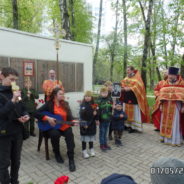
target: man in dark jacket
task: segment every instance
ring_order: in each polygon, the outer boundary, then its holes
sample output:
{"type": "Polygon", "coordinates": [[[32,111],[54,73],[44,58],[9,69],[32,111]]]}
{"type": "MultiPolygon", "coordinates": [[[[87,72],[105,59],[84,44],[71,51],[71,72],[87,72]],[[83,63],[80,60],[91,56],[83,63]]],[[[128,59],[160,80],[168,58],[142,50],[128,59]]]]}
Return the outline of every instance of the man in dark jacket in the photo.
{"type": "Polygon", "coordinates": [[[0,85],[0,184],[18,184],[18,173],[20,165],[20,158],[22,145],[23,135],[23,123],[24,123],[29,120],[29,116],[28,115],[25,111],[25,109],[22,103],[19,98],[21,95],[20,90],[12,91],[11,83],[16,81],[18,79],[18,75],[17,71],[12,68],[8,67],[2,69],[1,77],[2,79],[2,85],[0,85]],[[10,174],[9,175],[8,167],[11,166],[10,170],[10,174]]]}

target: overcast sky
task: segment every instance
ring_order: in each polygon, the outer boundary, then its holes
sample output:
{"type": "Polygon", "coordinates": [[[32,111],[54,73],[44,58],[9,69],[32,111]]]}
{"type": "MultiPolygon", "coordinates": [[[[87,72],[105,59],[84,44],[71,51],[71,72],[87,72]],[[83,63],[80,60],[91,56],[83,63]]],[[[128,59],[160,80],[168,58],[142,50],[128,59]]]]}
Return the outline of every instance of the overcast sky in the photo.
{"type": "MultiPolygon", "coordinates": [[[[103,9],[104,19],[102,21],[102,34],[107,34],[111,32],[114,25],[114,13],[111,8],[111,3],[110,5],[111,1],[109,0],[103,0],[103,9]]],[[[86,0],[86,2],[90,3],[93,7],[94,10],[96,7],[96,11],[99,12],[98,8],[100,7],[100,0],[86,0]]],[[[98,23],[98,17],[96,17],[97,19],[96,18],[96,23],[98,23]]]]}

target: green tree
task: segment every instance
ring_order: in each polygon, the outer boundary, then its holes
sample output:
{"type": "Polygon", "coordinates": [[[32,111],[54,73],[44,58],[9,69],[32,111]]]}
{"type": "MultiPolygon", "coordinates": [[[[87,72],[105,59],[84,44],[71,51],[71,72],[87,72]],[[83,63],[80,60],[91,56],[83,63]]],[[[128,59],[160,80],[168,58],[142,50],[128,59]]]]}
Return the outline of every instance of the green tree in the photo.
{"type": "Polygon", "coordinates": [[[1,0],[0,3],[0,26],[4,27],[13,28],[13,21],[12,17],[13,13],[12,5],[11,1],[3,0],[1,0]]]}
{"type": "Polygon", "coordinates": [[[124,56],[123,60],[124,66],[124,78],[126,75],[126,71],[128,59],[128,55],[127,51],[128,43],[127,44],[128,40],[127,42],[128,37],[128,33],[127,22],[127,7],[126,0],[122,0],[123,4],[123,19],[124,27],[123,25],[124,33],[124,56]]]}
{"type": "Polygon", "coordinates": [[[46,29],[53,27],[54,27],[55,29],[56,25],[61,25],[61,17],[60,8],[59,1],[57,0],[47,0],[47,2],[45,6],[46,6],[45,9],[46,14],[45,18],[45,22],[48,24],[48,28],[46,29]]]}
{"type": "Polygon", "coordinates": [[[102,48],[100,49],[99,50],[98,57],[98,61],[95,66],[96,74],[94,83],[99,83],[101,81],[105,81],[109,79],[110,79],[110,58],[108,50],[106,48],[102,48]]]}
{"type": "Polygon", "coordinates": [[[96,70],[96,64],[98,60],[98,56],[99,46],[101,34],[101,26],[102,16],[103,4],[103,0],[100,0],[99,16],[98,19],[98,26],[97,37],[95,51],[93,61],[93,82],[95,81],[96,73],[95,68],[96,70]]]}
{"type": "Polygon", "coordinates": [[[42,30],[43,12],[45,7],[44,2],[44,0],[26,0],[28,1],[23,0],[19,0],[18,7],[19,5],[19,29],[25,31],[35,33],[41,32],[42,30]]]}
{"type": "Polygon", "coordinates": [[[87,9],[86,3],[82,0],[77,0],[79,1],[74,1],[73,5],[74,4],[73,12],[74,13],[70,12],[71,30],[73,36],[73,40],[76,41],[87,43],[91,43],[92,41],[92,16],[90,12],[87,9]]]}
{"type": "Polygon", "coordinates": [[[160,67],[168,68],[168,66],[175,65],[179,67],[179,64],[181,60],[181,57],[182,53],[180,51],[182,46],[184,34],[183,29],[184,24],[182,11],[184,7],[184,5],[181,0],[173,0],[168,2],[170,3],[165,3],[165,1],[161,0],[159,0],[159,2],[157,18],[159,22],[157,25],[158,34],[157,39],[157,48],[158,56],[163,59],[162,60],[159,64],[160,67]]]}
{"type": "Polygon", "coordinates": [[[84,0],[73,1],[73,0],[66,1],[58,0],[49,0],[49,3],[47,3],[46,11],[48,16],[48,20],[46,21],[51,24],[49,26],[53,28],[57,25],[61,25],[62,29],[66,30],[67,35],[63,38],[67,39],[86,43],[91,43],[92,41],[92,17],[90,13],[91,12],[88,12],[86,4],[84,0]]]}
{"type": "Polygon", "coordinates": [[[0,26],[4,26],[5,27],[18,29],[24,31],[36,33],[37,32],[41,32],[42,24],[43,17],[44,3],[45,0],[26,0],[28,1],[20,0],[17,1],[13,0],[12,1],[6,0],[2,0],[0,3],[0,26]]]}
{"type": "Polygon", "coordinates": [[[116,3],[114,4],[115,8],[115,25],[113,33],[112,43],[111,43],[107,41],[108,46],[110,53],[111,62],[110,67],[110,79],[112,82],[113,76],[114,66],[115,58],[117,54],[116,55],[117,43],[118,45],[117,41],[118,31],[119,15],[119,0],[116,0],[116,3]]]}
{"type": "MultiPolygon", "coordinates": [[[[147,77],[146,73],[147,61],[148,50],[150,46],[150,31],[151,23],[151,19],[153,4],[153,0],[149,0],[148,10],[147,17],[146,19],[144,16],[145,22],[145,26],[144,43],[143,53],[142,62],[141,74],[145,87],[147,84],[147,77]]],[[[139,1],[140,7],[142,10],[143,8],[141,1],[139,1]]]]}

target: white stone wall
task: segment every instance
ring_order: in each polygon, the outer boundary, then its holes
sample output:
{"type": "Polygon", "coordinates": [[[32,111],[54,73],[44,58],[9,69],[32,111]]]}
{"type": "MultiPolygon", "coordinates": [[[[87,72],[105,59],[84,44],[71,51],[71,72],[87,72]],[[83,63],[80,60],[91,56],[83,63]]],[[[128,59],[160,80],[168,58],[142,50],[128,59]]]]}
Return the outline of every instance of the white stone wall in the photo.
{"type": "MultiPolygon", "coordinates": [[[[83,99],[84,93],[80,92],[68,92],[70,93],[66,93],[65,96],[66,101],[69,103],[72,113],[72,115],[76,118],[80,117],[79,116],[80,101],[84,100],[83,99]]],[[[44,105],[38,101],[40,100],[41,98],[43,101],[44,97],[44,94],[40,94],[39,97],[39,98],[40,99],[36,100],[37,105],[38,104],[37,108],[38,108],[42,105],[44,105]]]]}
{"type": "MultiPolygon", "coordinates": [[[[51,60],[55,61],[56,59],[55,41],[53,38],[45,37],[20,31],[0,27],[0,56],[14,57],[21,58],[37,59],[46,60],[51,60]]],[[[70,62],[83,63],[84,65],[84,91],[88,90],[92,90],[92,66],[93,50],[91,45],[82,43],[65,40],[60,40],[60,43],[61,47],[59,50],[59,61],[62,62],[70,62]]]]}

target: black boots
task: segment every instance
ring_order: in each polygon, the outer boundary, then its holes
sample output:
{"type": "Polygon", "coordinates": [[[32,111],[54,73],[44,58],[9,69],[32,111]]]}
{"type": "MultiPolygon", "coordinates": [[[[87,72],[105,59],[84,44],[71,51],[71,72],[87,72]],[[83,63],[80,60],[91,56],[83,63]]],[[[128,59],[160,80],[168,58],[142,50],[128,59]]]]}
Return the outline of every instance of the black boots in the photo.
{"type": "Polygon", "coordinates": [[[72,172],[74,172],[76,169],[75,163],[73,159],[69,159],[69,170],[72,172]]]}
{"type": "Polygon", "coordinates": [[[109,140],[113,140],[113,138],[111,134],[109,134],[109,140]]]}
{"type": "Polygon", "coordinates": [[[116,139],[115,142],[116,145],[119,146],[123,146],[123,145],[120,139],[116,139]]]}
{"type": "Polygon", "coordinates": [[[130,127],[129,126],[128,133],[134,133],[136,131],[130,127]]]}
{"type": "Polygon", "coordinates": [[[59,152],[54,152],[56,161],[59,163],[64,163],[64,161],[59,152]]]}

